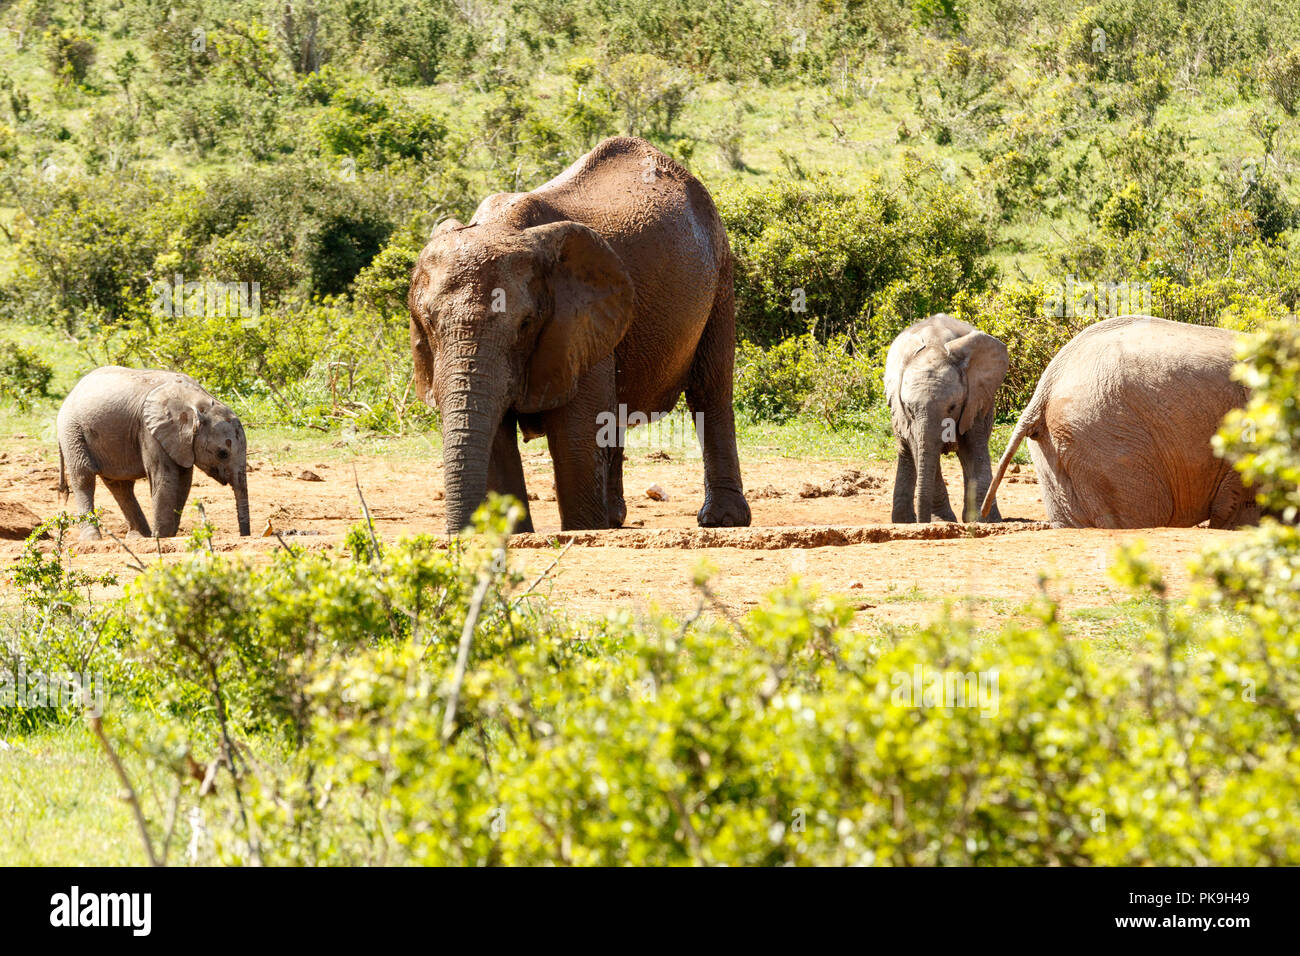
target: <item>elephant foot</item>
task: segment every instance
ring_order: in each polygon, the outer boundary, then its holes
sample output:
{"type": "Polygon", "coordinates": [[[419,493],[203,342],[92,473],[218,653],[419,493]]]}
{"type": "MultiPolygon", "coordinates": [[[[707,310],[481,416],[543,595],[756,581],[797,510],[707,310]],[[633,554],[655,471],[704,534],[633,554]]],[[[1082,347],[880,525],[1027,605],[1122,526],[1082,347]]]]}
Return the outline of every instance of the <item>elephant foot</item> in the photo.
{"type": "Polygon", "coordinates": [[[626,520],[627,510],[625,500],[621,497],[611,501],[608,506],[609,522],[608,524],[609,528],[622,528],[626,520]]]}
{"type": "Polygon", "coordinates": [[[92,542],[102,540],[102,535],[98,528],[91,526],[86,526],[80,532],[79,539],[83,542],[92,542]]]}
{"type": "Polygon", "coordinates": [[[707,491],[704,504],[697,516],[698,525],[702,527],[748,527],[751,522],[751,510],[742,492],[730,490],[707,491]]]}

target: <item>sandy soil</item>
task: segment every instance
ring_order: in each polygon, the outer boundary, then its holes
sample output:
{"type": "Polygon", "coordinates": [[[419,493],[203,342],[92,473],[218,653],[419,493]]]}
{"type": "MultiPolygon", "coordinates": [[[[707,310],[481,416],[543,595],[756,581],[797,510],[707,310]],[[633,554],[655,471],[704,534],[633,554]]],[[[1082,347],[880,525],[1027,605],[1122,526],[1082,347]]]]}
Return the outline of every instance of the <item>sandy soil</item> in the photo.
{"type": "MultiPolygon", "coordinates": [[[[914,623],[933,618],[945,601],[969,598],[1010,602],[1001,613],[1036,594],[1040,570],[1055,576],[1052,589],[1070,606],[1104,606],[1126,596],[1106,575],[1107,556],[1121,543],[1142,537],[1176,593],[1186,588],[1185,559],[1238,533],[1201,528],[1128,531],[1047,529],[1036,482],[1027,470],[1009,476],[998,495],[1005,524],[973,528],[941,522],[925,526],[889,524],[893,465],[824,460],[745,459],[745,478],[754,518],[749,529],[698,529],[694,518],[704,490],[699,460],[640,451],[629,458],[625,481],[629,510],[625,529],[561,535],[549,460],[544,451],[526,450],[524,460],[537,534],[516,536],[513,563],[531,577],[551,566],[561,544],[573,543],[538,590],[574,613],[601,613],[613,607],[693,609],[698,599],[690,580],[702,560],[714,569],[713,589],[732,611],[744,612],[792,574],[850,596],[863,621],[914,623]],[[643,492],[656,484],[667,494],[667,501],[652,500],[643,492]]],[[[372,458],[332,461],[299,460],[286,450],[284,458],[254,458],[250,480],[254,537],[242,539],[236,534],[233,500],[228,490],[196,472],[191,502],[201,501],[218,530],[213,543],[218,550],[265,556],[280,545],[274,537],[257,537],[270,524],[288,540],[312,548],[341,548],[344,533],[360,516],[353,464],[379,534],[392,538],[404,532],[444,533],[441,464],[372,458]]],[[[21,524],[21,505],[40,518],[59,511],[57,456],[29,451],[0,454],[0,501],[8,524],[21,524]]],[[[116,570],[122,583],[133,575],[120,544],[107,540],[76,545],[78,566],[88,570],[116,570]]],[[[124,538],[127,526],[103,486],[96,492],[109,530],[124,538]]],[[[0,567],[11,564],[21,551],[21,541],[0,540],[0,567]]],[[[159,559],[155,542],[134,538],[125,543],[143,557],[159,559]]],[[[161,542],[162,560],[179,560],[184,550],[183,539],[161,542]]],[[[950,490],[960,489],[960,468],[955,459],[945,462],[950,490]]],[[[136,490],[148,514],[146,482],[136,490]]],[[[182,535],[194,525],[193,515],[186,515],[182,535]]],[[[976,616],[993,613],[986,603],[976,616]]]]}

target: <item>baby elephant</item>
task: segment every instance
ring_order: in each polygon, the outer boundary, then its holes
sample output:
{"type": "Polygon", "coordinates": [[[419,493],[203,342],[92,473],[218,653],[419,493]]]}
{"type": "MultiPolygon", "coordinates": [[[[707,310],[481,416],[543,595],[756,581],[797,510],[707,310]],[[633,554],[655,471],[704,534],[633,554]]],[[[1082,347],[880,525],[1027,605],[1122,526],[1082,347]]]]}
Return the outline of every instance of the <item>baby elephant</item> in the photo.
{"type": "MultiPolygon", "coordinates": [[[[249,535],[245,432],[235,414],[188,376],[179,373],[108,366],[89,373],[78,382],[66,399],[56,420],[60,456],[60,493],[74,495],[79,516],[94,509],[95,476],[100,476],[117,501],[132,532],[145,536],[174,537],[189,493],[195,464],[219,483],[231,486],[235,494],[240,535],[249,535]],[[134,494],[134,481],[149,478],[153,509],[153,533],[134,494]]],[[[81,532],[83,540],[98,540],[100,533],[88,525],[81,532]]]]}
{"type": "MultiPolygon", "coordinates": [[[[993,425],[995,395],[1009,368],[1008,351],[1001,341],[947,314],[936,314],[905,329],[892,343],[886,361],[884,384],[898,446],[898,461],[891,520],[896,523],[929,522],[933,513],[945,520],[956,521],[940,468],[940,454],[956,450],[964,476],[963,517],[966,522],[979,521],[979,505],[992,481],[988,443],[993,425]]],[[[1001,521],[995,504],[987,520],[1001,521]]]]}

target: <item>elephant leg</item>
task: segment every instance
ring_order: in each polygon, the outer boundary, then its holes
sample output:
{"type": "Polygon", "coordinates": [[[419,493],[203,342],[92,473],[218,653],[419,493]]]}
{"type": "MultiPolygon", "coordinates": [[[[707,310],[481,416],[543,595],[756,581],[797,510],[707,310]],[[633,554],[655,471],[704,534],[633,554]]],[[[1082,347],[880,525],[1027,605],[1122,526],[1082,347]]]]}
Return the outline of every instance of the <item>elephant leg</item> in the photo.
{"type": "Polygon", "coordinates": [[[939,456],[936,461],[932,498],[932,511],[939,519],[953,522],[957,520],[950,503],[947,487],[943,477],[941,464],[943,456],[939,456]]]}
{"type": "MultiPolygon", "coordinates": [[[[95,482],[96,478],[94,472],[74,470],[69,479],[69,483],[75,503],[76,512],[77,516],[85,516],[94,511],[95,482]]],[[[83,525],[79,536],[81,541],[93,541],[102,539],[101,531],[88,523],[83,525]]]]}
{"type": "Polygon", "coordinates": [[[518,449],[516,419],[512,413],[506,413],[494,438],[489,458],[487,486],[488,491],[514,497],[524,509],[524,516],[511,531],[516,532],[530,532],[534,531],[520,454],[518,449]]]}
{"type": "Polygon", "coordinates": [[[151,495],[154,518],[155,536],[169,538],[175,536],[178,530],[181,516],[191,488],[193,469],[170,465],[159,469],[155,474],[150,475],[151,495]]]}
{"type": "Polygon", "coordinates": [[[605,450],[608,460],[607,493],[609,525],[613,528],[622,527],[626,519],[627,511],[623,483],[624,448],[620,445],[605,450]]]}
{"type": "MultiPolygon", "coordinates": [[[[962,465],[964,493],[963,500],[963,521],[970,523],[979,521],[982,503],[992,481],[992,470],[988,444],[993,422],[991,413],[984,420],[977,420],[969,431],[958,439],[958,454],[962,465]]],[[[1002,518],[995,499],[986,522],[1000,522],[1002,518]]]]}
{"type": "Polygon", "coordinates": [[[148,523],[139,503],[134,494],[134,480],[105,480],[105,484],[113,495],[126,519],[130,531],[145,537],[152,536],[148,523]]]}
{"type": "Polygon", "coordinates": [[[910,447],[905,443],[901,443],[899,447],[891,517],[892,523],[915,523],[917,519],[914,502],[917,473],[916,466],[910,447]]]}
{"type": "Polygon", "coordinates": [[[721,287],[727,291],[719,295],[695,352],[685,393],[702,450],[705,476],[705,500],[696,518],[701,527],[745,527],[751,524],[751,510],[744,496],[737,448],[733,400],[733,382],[735,339],[734,301],[731,295],[731,275],[724,275],[721,287]]]}
{"type": "Polygon", "coordinates": [[[1230,529],[1246,525],[1258,524],[1260,515],[1258,506],[1253,495],[1246,491],[1237,472],[1231,470],[1221,482],[1211,502],[1209,520],[1209,527],[1219,529],[1230,529]]]}
{"type": "Polygon", "coordinates": [[[609,472],[608,450],[598,445],[598,422],[615,407],[614,359],[612,355],[587,371],[580,380],[576,396],[570,403],[542,414],[542,421],[554,467],[557,503],[559,507],[562,530],[581,530],[604,529],[609,527],[607,484],[609,472]]]}

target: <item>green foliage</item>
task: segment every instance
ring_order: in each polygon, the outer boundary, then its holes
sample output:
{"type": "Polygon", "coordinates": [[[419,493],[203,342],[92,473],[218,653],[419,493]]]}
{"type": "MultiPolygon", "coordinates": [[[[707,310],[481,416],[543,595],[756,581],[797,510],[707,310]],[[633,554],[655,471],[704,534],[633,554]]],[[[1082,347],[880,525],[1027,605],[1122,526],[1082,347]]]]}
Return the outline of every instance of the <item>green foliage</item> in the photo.
{"type": "Polygon", "coordinates": [[[25,185],[19,196],[20,208],[13,229],[17,267],[13,282],[0,296],[0,308],[15,318],[36,315],[59,321],[70,332],[88,323],[120,321],[143,302],[156,258],[167,249],[170,234],[192,194],[169,177],[112,173],[91,177],[68,174],[53,166],[46,177],[25,185]]]}
{"type": "MultiPolygon", "coordinates": [[[[1233,460],[1234,465],[1265,507],[1292,523],[1300,516],[1300,397],[1300,334],[1294,316],[1271,321],[1256,332],[1241,338],[1238,355],[1241,361],[1234,376],[1252,391],[1247,408],[1230,411],[1215,442],[1216,452],[1233,460]]],[[[1280,568],[1277,581],[1294,581],[1280,568]]],[[[1296,538],[1293,532],[1284,539],[1294,549],[1296,538]]]]}
{"type": "Polygon", "coordinates": [[[738,334],[762,345],[815,328],[823,336],[862,327],[859,336],[871,349],[887,348],[894,334],[914,321],[943,308],[960,289],[983,290],[992,276],[989,232],[967,196],[946,184],[929,182],[910,175],[901,188],[892,189],[877,180],[857,189],[847,189],[823,177],[807,182],[779,179],[770,186],[721,191],[716,199],[738,261],[735,278],[738,334]]]}
{"type": "MultiPolygon", "coordinates": [[[[1164,582],[1138,553],[1120,554],[1115,576],[1154,598],[1155,618],[1132,655],[1101,654],[1067,637],[1057,606],[1043,597],[1027,609],[1028,622],[982,636],[970,621],[945,616],[924,629],[873,640],[851,630],[846,606],[792,584],[778,590],[742,621],[610,618],[582,628],[528,607],[502,560],[507,509],[499,502],[479,515],[479,532],[445,551],[426,538],[397,542],[372,562],[285,551],[259,570],[204,553],[138,577],[117,609],[124,656],[153,681],[137,691],[166,705],[144,719],[120,709],[109,726],[115,737],[154,759],[164,794],[179,783],[182,809],[197,806],[212,840],[197,862],[474,865],[1089,864],[1295,864],[1299,832],[1288,802],[1298,782],[1294,714],[1300,692],[1294,592],[1268,587],[1249,551],[1205,560],[1197,602],[1231,602],[1237,613],[1216,616],[1163,602],[1164,582]],[[216,781],[216,792],[198,793],[194,761],[216,781]]],[[[1290,534],[1285,560],[1300,569],[1300,538],[1290,534]]],[[[358,525],[350,539],[358,549],[368,537],[358,525]]]]}
{"type": "Polygon", "coordinates": [[[325,150],[335,157],[353,159],[356,168],[380,168],[400,159],[408,159],[425,162],[439,158],[447,131],[440,119],[432,113],[411,108],[399,97],[375,90],[363,84],[344,84],[332,92],[329,106],[316,119],[317,133],[325,150]]]}
{"type": "Polygon", "coordinates": [[[1288,51],[1276,54],[1264,62],[1260,69],[1260,76],[1274,100],[1288,116],[1296,116],[1300,109],[1300,45],[1288,51]]]}
{"type": "Polygon", "coordinates": [[[810,333],[779,341],[767,350],[748,342],[743,342],[737,352],[734,391],[736,408],[754,419],[782,423],[802,414],[833,427],[843,426],[856,413],[864,412],[881,394],[880,372],[860,354],[852,349],[848,338],[840,334],[823,343],[810,333]]]}
{"type": "Polygon", "coordinates": [[[13,401],[21,408],[26,408],[34,398],[46,395],[49,384],[54,374],[52,366],[41,358],[36,352],[9,341],[0,341],[0,399],[13,401]]]}
{"type": "Polygon", "coordinates": [[[375,63],[386,76],[399,83],[433,84],[438,78],[442,67],[451,30],[446,5],[438,3],[397,1],[378,5],[378,12],[366,45],[375,63]]]}
{"type": "MultiPolygon", "coordinates": [[[[19,560],[11,573],[11,581],[19,588],[24,606],[49,611],[74,609],[85,601],[80,591],[95,585],[113,585],[117,580],[112,574],[94,575],[74,569],[65,539],[80,519],[66,513],[61,513],[40,524],[28,537],[19,560]],[[46,537],[53,539],[53,548],[46,554],[40,545],[46,537]]],[[[98,527],[98,514],[92,514],[87,520],[91,526],[98,527]]]]}
{"type": "Polygon", "coordinates": [[[600,73],[610,98],[623,115],[622,131],[625,135],[640,136],[651,132],[662,136],[670,135],[684,104],[689,88],[687,74],[652,54],[628,54],[611,63],[600,73]]]}
{"type": "Polygon", "coordinates": [[[70,29],[52,29],[45,33],[45,55],[48,68],[59,84],[66,86],[79,86],[84,82],[96,56],[95,46],[91,39],[70,29]]]}

